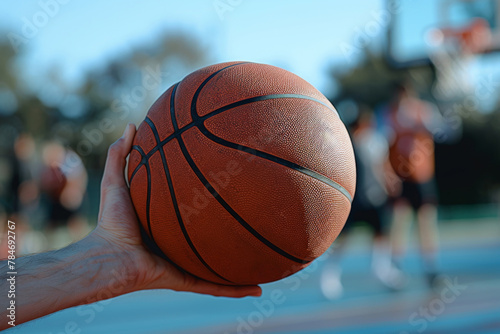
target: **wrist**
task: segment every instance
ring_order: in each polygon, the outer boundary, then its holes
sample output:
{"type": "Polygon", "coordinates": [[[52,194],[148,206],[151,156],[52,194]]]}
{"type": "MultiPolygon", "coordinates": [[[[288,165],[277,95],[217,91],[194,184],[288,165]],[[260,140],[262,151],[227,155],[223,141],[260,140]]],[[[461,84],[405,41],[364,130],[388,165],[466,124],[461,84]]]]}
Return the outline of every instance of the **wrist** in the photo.
{"type": "Polygon", "coordinates": [[[119,247],[114,246],[105,239],[93,232],[87,237],[80,241],[82,245],[87,251],[80,249],[81,253],[86,253],[86,270],[83,276],[88,277],[89,289],[86,299],[83,303],[92,303],[97,301],[114,297],[131,292],[136,291],[137,273],[134,260],[131,252],[119,247]]]}

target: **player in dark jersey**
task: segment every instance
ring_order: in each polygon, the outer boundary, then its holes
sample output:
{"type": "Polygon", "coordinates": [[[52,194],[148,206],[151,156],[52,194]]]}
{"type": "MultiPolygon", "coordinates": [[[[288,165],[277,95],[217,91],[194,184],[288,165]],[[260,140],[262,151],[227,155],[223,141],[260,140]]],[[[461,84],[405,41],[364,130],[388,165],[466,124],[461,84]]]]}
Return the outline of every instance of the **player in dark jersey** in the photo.
{"type": "Polygon", "coordinates": [[[393,169],[402,182],[402,188],[400,196],[393,199],[394,215],[391,233],[393,260],[399,266],[404,254],[412,215],[415,211],[418,226],[420,247],[429,284],[433,285],[437,276],[436,256],[438,249],[437,211],[437,197],[434,176],[434,144],[432,132],[439,120],[439,115],[432,104],[419,99],[415,91],[409,86],[397,85],[394,99],[388,108],[385,117],[386,131],[389,144],[389,159],[393,169]]]}
{"type": "Polygon", "coordinates": [[[323,294],[330,299],[338,298],[342,292],[342,285],[340,281],[341,268],[338,264],[345,240],[346,235],[355,223],[362,222],[369,225],[373,231],[372,264],[372,270],[376,277],[386,286],[393,289],[398,289],[402,284],[402,278],[400,272],[391,266],[389,244],[386,231],[386,222],[390,216],[387,205],[388,195],[398,189],[399,179],[394,175],[388,159],[389,149],[386,139],[376,128],[375,117],[371,111],[361,106],[357,119],[349,127],[355,155],[356,167],[356,194],[353,200],[350,214],[339,239],[335,244],[336,248],[331,260],[326,264],[321,280],[321,286],[323,294]]]}

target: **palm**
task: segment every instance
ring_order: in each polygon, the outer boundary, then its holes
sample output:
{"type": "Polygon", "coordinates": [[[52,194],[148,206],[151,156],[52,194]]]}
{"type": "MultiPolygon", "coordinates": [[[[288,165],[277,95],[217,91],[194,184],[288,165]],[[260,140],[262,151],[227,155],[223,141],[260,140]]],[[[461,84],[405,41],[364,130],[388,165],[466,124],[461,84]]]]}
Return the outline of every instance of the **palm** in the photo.
{"type": "Polygon", "coordinates": [[[103,190],[102,209],[99,218],[99,227],[110,233],[110,241],[116,244],[131,246],[137,246],[141,244],[138,221],[134,209],[127,189],[123,187],[124,188],[115,189],[108,191],[103,190]]]}
{"type": "Polygon", "coordinates": [[[108,191],[103,190],[103,205],[100,217],[99,229],[98,230],[101,235],[105,235],[110,247],[120,249],[121,252],[125,252],[129,255],[124,262],[124,266],[134,265],[132,271],[136,272],[138,281],[137,284],[145,288],[151,288],[157,286],[167,279],[171,280],[172,277],[179,281],[185,280],[185,275],[165,261],[148,251],[143,244],[140,236],[139,223],[128,191],[126,187],[112,189],[108,191]]]}

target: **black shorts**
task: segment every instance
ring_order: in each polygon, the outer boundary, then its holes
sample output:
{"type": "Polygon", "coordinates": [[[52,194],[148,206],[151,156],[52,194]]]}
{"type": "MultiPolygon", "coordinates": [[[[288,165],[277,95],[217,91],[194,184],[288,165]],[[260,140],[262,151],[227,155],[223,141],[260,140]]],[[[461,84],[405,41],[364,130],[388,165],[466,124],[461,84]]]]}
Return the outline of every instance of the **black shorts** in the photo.
{"type": "Polygon", "coordinates": [[[381,235],[383,232],[383,225],[384,207],[361,208],[356,206],[354,206],[351,211],[344,227],[343,231],[347,232],[352,227],[354,223],[360,222],[364,222],[373,228],[375,235],[381,235]]]}
{"type": "Polygon", "coordinates": [[[423,204],[432,204],[437,205],[437,192],[435,182],[433,178],[429,181],[424,183],[418,183],[406,181],[402,181],[402,192],[401,197],[407,200],[414,210],[418,210],[423,204]]]}
{"type": "Polygon", "coordinates": [[[64,206],[58,201],[52,201],[47,204],[49,213],[49,228],[57,228],[62,226],[66,226],[71,217],[77,214],[77,210],[72,210],[68,209],[64,206]]]}

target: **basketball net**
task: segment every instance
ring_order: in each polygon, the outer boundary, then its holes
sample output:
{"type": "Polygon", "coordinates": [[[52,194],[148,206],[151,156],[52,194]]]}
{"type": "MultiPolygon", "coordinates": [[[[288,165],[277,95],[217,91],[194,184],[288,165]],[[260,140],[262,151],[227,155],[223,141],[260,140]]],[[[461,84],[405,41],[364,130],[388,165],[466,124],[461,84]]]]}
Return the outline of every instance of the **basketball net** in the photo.
{"type": "Polygon", "coordinates": [[[486,51],[491,44],[491,30],[487,21],[481,18],[477,18],[467,26],[459,29],[449,28],[434,29],[430,31],[427,37],[427,41],[432,48],[429,58],[436,68],[436,82],[433,88],[433,93],[436,98],[445,101],[450,101],[457,100],[473,92],[474,85],[469,72],[470,65],[477,55],[486,51]]]}

